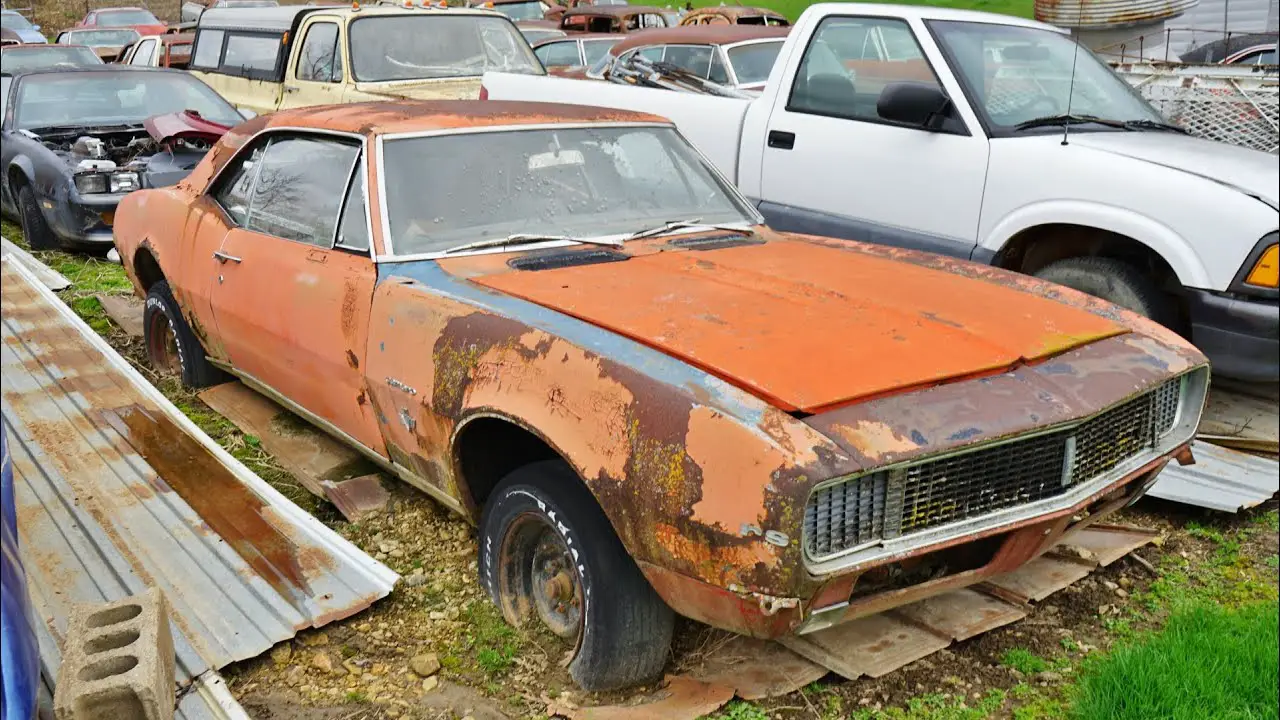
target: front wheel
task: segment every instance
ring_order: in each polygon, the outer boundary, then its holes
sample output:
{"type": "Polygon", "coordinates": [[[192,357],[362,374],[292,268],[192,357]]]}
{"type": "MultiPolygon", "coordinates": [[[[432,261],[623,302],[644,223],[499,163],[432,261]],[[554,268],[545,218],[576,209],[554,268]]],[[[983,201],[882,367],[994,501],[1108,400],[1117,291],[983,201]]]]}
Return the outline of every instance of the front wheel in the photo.
{"type": "Polygon", "coordinates": [[[224,382],[227,378],[225,374],[207,360],[205,350],[182,315],[179,307],[166,281],[160,279],[149,288],[143,314],[144,343],[150,364],[157,370],[179,374],[184,386],[197,389],[224,382]]]}
{"type": "Polygon", "coordinates": [[[576,683],[587,691],[609,690],[639,684],[655,679],[661,672],[669,653],[675,616],[652,588],[619,540],[595,500],[571,468],[561,461],[545,461],[521,467],[509,474],[493,492],[481,520],[479,569],[481,581],[508,623],[517,626],[535,617],[547,628],[575,646],[568,670],[576,683]]]}
{"type": "Polygon", "coordinates": [[[1093,256],[1084,256],[1055,261],[1033,274],[1037,277],[1092,295],[1137,313],[1167,327],[1171,327],[1176,319],[1169,299],[1148,276],[1135,266],[1117,259],[1093,256]]]}

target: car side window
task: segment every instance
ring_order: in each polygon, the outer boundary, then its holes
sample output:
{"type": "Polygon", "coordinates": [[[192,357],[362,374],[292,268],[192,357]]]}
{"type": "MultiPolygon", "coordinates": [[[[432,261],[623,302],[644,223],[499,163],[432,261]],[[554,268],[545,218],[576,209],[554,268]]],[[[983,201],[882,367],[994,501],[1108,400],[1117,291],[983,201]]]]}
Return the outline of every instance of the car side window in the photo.
{"type": "Polygon", "coordinates": [[[244,226],[248,216],[251,189],[257,174],[257,170],[265,145],[264,141],[235,163],[235,165],[224,172],[213,194],[214,198],[236,225],[244,226]]]}
{"type": "Polygon", "coordinates": [[[225,52],[221,65],[222,69],[233,74],[249,77],[269,77],[276,69],[282,43],[280,36],[274,35],[232,33],[227,39],[225,52]]]}
{"type": "Polygon", "coordinates": [[[245,228],[252,231],[302,243],[327,248],[333,245],[341,205],[359,148],[356,144],[321,138],[302,136],[274,137],[263,155],[257,179],[253,186],[245,228]]]}
{"type": "Polygon", "coordinates": [[[891,122],[880,117],[876,109],[880,94],[890,83],[905,81],[941,86],[907,23],[899,19],[829,16],[821,22],[803,56],[788,103],[788,111],[875,122],[891,122]]]}
{"type": "Polygon", "coordinates": [[[711,46],[672,45],[666,48],[664,61],[701,78],[708,78],[713,52],[711,46]]]}
{"type": "Polygon", "coordinates": [[[336,245],[346,249],[367,252],[370,246],[368,232],[366,203],[364,189],[364,164],[359,162],[349,185],[338,227],[336,245]]]}
{"type": "Polygon", "coordinates": [[[313,24],[307,29],[296,70],[297,79],[305,81],[322,82],[342,82],[344,77],[341,53],[338,48],[338,26],[334,23],[325,22],[313,24]]]}
{"type": "Polygon", "coordinates": [[[729,79],[725,64],[722,59],[722,52],[713,52],[712,60],[708,79],[712,82],[719,84],[725,84],[729,83],[729,79]]]}
{"type": "Polygon", "coordinates": [[[150,65],[155,52],[157,41],[153,39],[147,39],[138,44],[134,51],[130,64],[145,66],[150,65]]]}
{"type": "Polygon", "coordinates": [[[194,68],[201,68],[216,69],[220,64],[224,37],[225,33],[221,30],[200,30],[197,36],[194,54],[190,65],[194,68]]]}
{"type": "Polygon", "coordinates": [[[538,47],[535,52],[539,60],[547,67],[576,66],[581,64],[578,48],[576,40],[565,41],[549,43],[538,47]]]}

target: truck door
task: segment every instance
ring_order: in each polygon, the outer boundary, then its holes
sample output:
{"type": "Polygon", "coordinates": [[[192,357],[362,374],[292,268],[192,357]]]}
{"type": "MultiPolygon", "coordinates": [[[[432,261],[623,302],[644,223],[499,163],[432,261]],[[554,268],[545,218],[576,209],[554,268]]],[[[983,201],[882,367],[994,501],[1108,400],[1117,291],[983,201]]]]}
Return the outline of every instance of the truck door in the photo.
{"type": "Polygon", "coordinates": [[[331,19],[315,18],[305,23],[300,32],[301,42],[295,46],[299,49],[293,53],[287,68],[280,107],[285,108],[341,103],[345,84],[345,69],[338,24],[331,19]]]}
{"type": "MultiPolygon", "coordinates": [[[[760,208],[771,226],[781,230],[812,233],[921,249],[968,258],[976,240],[989,147],[981,126],[963,119],[953,104],[947,116],[929,128],[905,125],[881,117],[877,110],[881,93],[890,83],[909,82],[933,85],[963,104],[959,88],[945,89],[911,26],[903,18],[830,15],[821,20],[799,59],[791,58],[794,70],[784,75],[763,137],[744,138],[744,142],[765,142],[760,170],[760,208]]],[[[924,38],[936,57],[931,38],[924,38]]]]}

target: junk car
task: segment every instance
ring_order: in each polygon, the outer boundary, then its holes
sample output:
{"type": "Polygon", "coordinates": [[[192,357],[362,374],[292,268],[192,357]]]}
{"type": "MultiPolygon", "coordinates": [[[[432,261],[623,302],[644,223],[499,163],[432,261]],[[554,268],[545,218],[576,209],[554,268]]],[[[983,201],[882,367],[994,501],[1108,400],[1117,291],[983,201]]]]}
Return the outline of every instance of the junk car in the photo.
{"type": "Polygon", "coordinates": [[[1031,277],[920,252],[770,230],[755,209],[665,119],[632,112],[530,103],[401,102],[295,109],[257,118],[229,131],[184,182],[126,196],[117,214],[116,246],[137,294],[146,297],[145,342],[150,362],[199,387],[237,376],[478,525],[480,580],[509,622],[538,621],[571,644],[569,673],[585,689],[615,688],[654,678],[668,656],[675,614],[762,639],[804,633],[938,594],[1017,568],[1078,530],[1141,497],[1171,456],[1187,460],[1209,381],[1206,359],[1176,334],[1115,305],[1031,277]]]}

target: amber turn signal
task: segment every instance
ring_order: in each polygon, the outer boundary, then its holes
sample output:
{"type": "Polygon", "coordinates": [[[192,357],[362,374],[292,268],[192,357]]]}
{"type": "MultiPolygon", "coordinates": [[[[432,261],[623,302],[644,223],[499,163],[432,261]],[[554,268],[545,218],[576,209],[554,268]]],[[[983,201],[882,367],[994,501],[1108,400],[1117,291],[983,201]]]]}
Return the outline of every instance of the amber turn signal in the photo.
{"type": "Polygon", "coordinates": [[[1260,287],[1275,288],[1280,287],[1280,245],[1273,244],[1264,251],[1249,273],[1245,280],[1246,284],[1260,287]]]}

